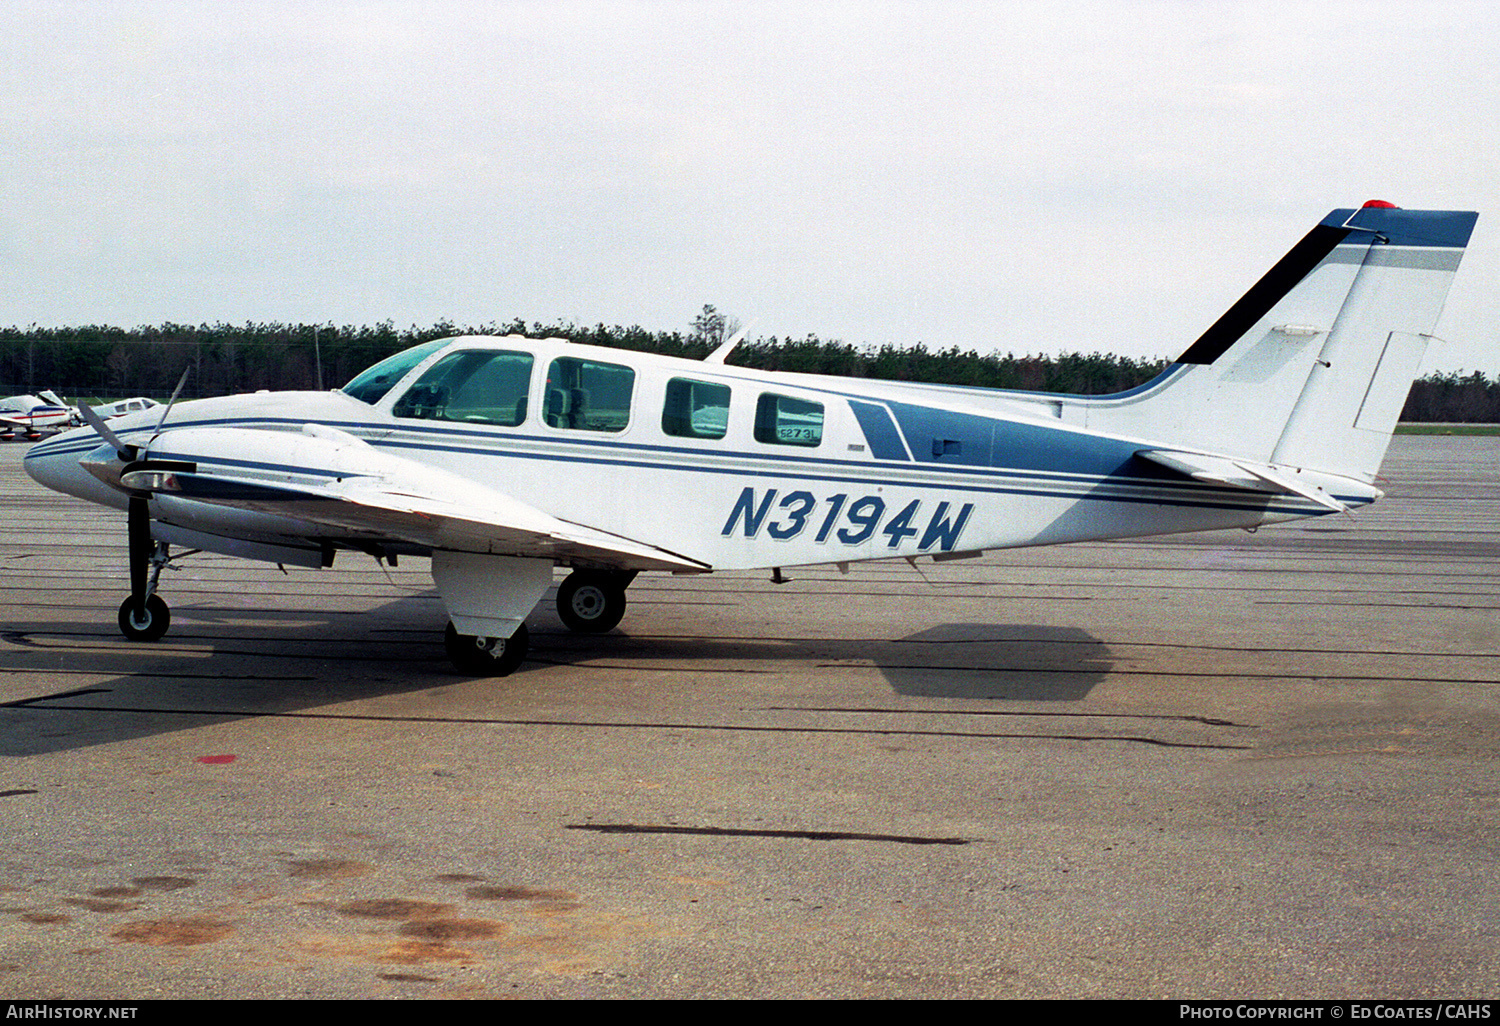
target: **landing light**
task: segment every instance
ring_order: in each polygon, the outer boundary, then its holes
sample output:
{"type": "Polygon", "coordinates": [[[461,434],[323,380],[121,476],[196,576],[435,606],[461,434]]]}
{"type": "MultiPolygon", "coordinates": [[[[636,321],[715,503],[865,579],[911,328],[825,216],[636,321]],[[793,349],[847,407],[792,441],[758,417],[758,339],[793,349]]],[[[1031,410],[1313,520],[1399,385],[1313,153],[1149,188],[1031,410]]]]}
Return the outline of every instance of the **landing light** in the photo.
{"type": "Polygon", "coordinates": [[[174,472],[162,470],[139,470],[123,474],[121,484],[128,489],[151,492],[172,491],[180,491],[180,485],[174,472]]]}

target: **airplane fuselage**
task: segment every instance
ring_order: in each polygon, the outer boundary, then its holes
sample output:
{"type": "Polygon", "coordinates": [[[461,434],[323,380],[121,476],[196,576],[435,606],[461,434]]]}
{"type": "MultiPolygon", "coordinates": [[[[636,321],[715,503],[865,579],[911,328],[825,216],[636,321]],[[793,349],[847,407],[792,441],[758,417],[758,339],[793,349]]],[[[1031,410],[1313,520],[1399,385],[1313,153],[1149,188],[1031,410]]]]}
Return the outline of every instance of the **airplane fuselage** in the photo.
{"type": "Polygon", "coordinates": [[[36,437],[44,430],[59,430],[70,425],[73,412],[69,407],[47,401],[36,396],[20,395],[0,400],[0,434],[12,435],[18,431],[30,437],[36,437]]]}
{"type": "MultiPolygon", "coordinates": [[[[1044,405],[1013,397],[1013,412],[980,409],[975,390],[953,390],[959,402],[934,387],[764,372],[541,339],[468,337],[430,352],[371,404],[343,392],[254,394],[179,403],[157,438],[158,411],[113,420],[114,432],[158,460],[192,462],[200,475],[222,474],[277,485],[434,468],[508,495],[564,521],[588,524],[686,557],[708,569],[745,569],[927,555],[941,557],[1006,547],[1257,525],[1329,511],[1295,496],[1254,493],[1197,482],[1137,456],[1154,440],[1114,437],[1064,424],[1044,405]],[[456,354],[500,354],[531,366],[525,382],[498,383],[505,415],[483,400],[463,409],[423,407],[409,396],[427,371],[456,354]],[[560,409],[557,362],[584,362],[611,391],[582,415],[560,409]],[[347,432],[386,458],[366,467],[343,462],[333,451],[311,455],[302,439],[308,423],[347,432]]],[[[159,535],[173,528],[290,546],[364,545],[368,531],[340,531],[294,518],[154,493],[150,500],[159,535]]],[[[28,470],[43,484],[122,509],[129,493],[83,470],[79,461],[100,447],[93,428],[81,428],[35,447],[27,457],[28,470]]],[[[1352,506],[1374,499],[1377,491],[1343,480],[1340,500],[1352,506]]]]}

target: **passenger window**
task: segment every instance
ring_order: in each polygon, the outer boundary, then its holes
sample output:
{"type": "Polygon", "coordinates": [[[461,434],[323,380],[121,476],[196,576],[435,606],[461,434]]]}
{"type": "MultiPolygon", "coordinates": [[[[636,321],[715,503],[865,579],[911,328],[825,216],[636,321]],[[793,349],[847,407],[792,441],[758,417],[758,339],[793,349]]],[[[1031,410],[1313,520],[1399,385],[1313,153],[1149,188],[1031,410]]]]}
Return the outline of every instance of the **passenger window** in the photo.
{"type": "Polygon", "coordinates": [[[628,367],[569,357],[554,359],[549,369],[544,397],[544,420],[551,427],[607,432],[621,432],[628,424],[635,371],[628,367]]]}
{"type": "Polygon", "coordinates": [[[672,378],[667,385],[662,420],[662,430],[669,436],[711,439],[720,439],[726,436],[730,394],[729,386],[683,378],[672,378]]]}
{"type": "Polygon", "coordinates": [[[820,403],[767,393],[761,395],[757,404],[754,435],[758,441],[773,444],[815,447],[821,443],[824,409],[820,403]]]}
{"type": "Polygon", "coordinates": [[[511,351],[467,350],[449,354],[428,369],[393,406],[394,417],[428,419],[515,427],[525,421],[533,360],[532,354],[511,351]]]}

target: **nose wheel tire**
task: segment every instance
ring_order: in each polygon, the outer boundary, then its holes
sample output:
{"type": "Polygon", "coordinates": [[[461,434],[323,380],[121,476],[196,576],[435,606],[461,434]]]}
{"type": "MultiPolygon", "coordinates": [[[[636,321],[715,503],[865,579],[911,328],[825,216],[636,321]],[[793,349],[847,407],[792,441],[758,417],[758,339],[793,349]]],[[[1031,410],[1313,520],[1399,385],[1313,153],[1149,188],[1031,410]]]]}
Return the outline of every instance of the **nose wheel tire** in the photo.
{"type": "Polygon", "coordinates": [[[521,665],[529,647],[529,638],[526,626],[523,622],[509,639],[485,638],[459,634],[450,621],[445,630],[445,646],[448,656],[454,667],[464,674],[483,677],[507,676],[521,665]]]}
{"type": "Polygon", "coordinates": [[[556,605],[560,618],[570,630],[583,633],[602,633],[610,630],[618,624],[625,613],[627,602],[625,590],[608,575],[599,573],[574,572],[559,586],[556,605]]]}
{"type": "Polygon", "coordinates": [[[147,598],[143,604],[138,604],[133,596],[126,598],[119,609],[118,622],[122,634],[129,640],[139,642],[153,642],[166,635],[170,622],[170,612],[168,604],[158,596],[154,594],[147,598]]]}

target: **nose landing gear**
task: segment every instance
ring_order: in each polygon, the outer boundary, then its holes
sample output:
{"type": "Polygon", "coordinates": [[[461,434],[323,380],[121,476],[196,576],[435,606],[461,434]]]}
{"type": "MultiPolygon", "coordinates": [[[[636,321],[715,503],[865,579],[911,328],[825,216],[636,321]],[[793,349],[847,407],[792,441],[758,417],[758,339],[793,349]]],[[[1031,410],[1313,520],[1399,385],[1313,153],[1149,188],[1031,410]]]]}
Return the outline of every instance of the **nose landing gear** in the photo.
{"type": "Polygon", "coordinates": [[[151,536],[148,500],[140,496],[132,496],[129,501],[127,527],[131,588],[131,593],[120,606],[117,622],[124,637],[133,642],[154,642],[165,635],[170,624],[170,607],[156,592],[160,572],[171,560],[167,543],[155,541],[151,536]]]}
{"type": "Polygon", "coordinates": [[[119,608],[118,622],[121,632],[127,640],[139,642],[152,642],[158,640],[166,634],[170,624],[170,610],[168,604],[156,594],[150,594],[140,606],[133,596],[127,597],[119,608]]]}

